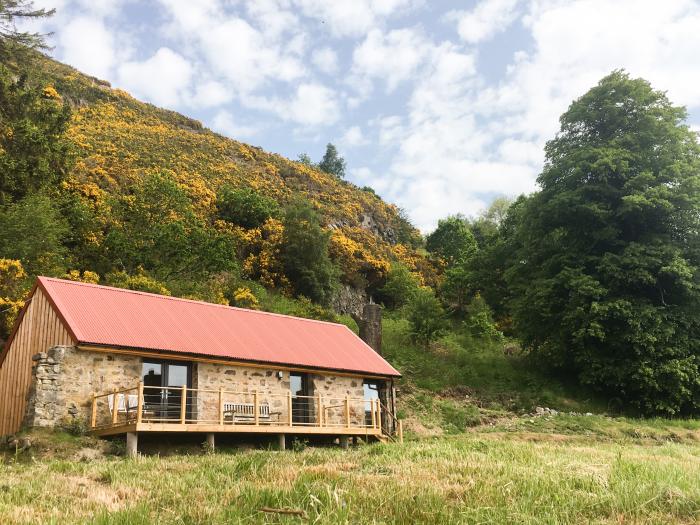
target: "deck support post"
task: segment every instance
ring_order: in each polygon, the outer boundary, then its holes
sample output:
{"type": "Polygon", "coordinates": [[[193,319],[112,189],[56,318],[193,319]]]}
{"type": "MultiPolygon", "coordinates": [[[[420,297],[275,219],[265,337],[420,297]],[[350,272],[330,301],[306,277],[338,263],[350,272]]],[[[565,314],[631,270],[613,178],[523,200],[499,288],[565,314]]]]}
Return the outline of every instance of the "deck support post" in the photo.
{"type": "Polygon", "coordinates": [[[136,458],[138,455],[138,433],[134,432],[126,432],[126,449],[127,457],[132,458],[136,458]]]}
{"type": "Polygon", "coordinates": [[[350,448],[349,447],[349,437],[347,436],[340,436],[339,441],[340,439],[340,444],[341,448],[346,449],[350,448]]]}
{"type": "Polygon", "coordinates": [[[359,441],[358,436],[353,436],[352,439],[352,445],[356,447],[357,446],[359,441]]]}
{"type": "Polygon", "coordinates": [[[206,440],[207,446],[209,451],[212,452],[215,450],[215,434],[213,433],[207,433],[206,436],[206,440]]]}
{"type": "Polygon", "coordinates": [[[278,447],[280,451],[282,451],[286,450],[286,435],[284,434],[279,434],[278,437],[278,447]]]}

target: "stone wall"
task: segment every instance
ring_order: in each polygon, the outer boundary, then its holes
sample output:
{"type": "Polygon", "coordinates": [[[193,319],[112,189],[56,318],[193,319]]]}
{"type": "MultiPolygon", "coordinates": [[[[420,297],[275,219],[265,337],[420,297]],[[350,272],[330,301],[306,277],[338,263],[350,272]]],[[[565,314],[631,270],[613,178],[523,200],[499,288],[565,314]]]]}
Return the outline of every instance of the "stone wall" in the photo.
{"type": "Polygon", "coordinates": [[[88,421],[90,416],[93,392],[105,393],[115,388],[126,388],[135,386],[140,379],[142,358],[136,356],[85,351],[69,346],[58,346],[33,356],[32,385],[30,389],[25,418],[25,426],[56,426],[72,419],[78,418],[88,421]]]}
{"type": "MultiPolygon", "coordinates": [[[[134,387],[141,378],[143,360],[140,356],[87,351],[68,346],[58,346],[34,356],[33,379],[28,401],[25,424],[29,426],[55,426],[77,417],[89,422],[93,393],[107,393],[115,388],[120,389],[134,387]]],[[[192,417],[200,421],[218,422],[219,388],[225,389],[224,402],[253,403],[253,393],[257,391],[259,404],[269,403],[273,422],[287,423],[288,419],[288,394],[290,390],[290,372],[273,367],[263,368],[207,363],[192,363],[193,388],[199,389],[192,403],[192,417]]],[[[326,423],[341,426],[345,424],[344,401],[347,395],[355,399],[350,402],[351,425],[364,425],[365,408],[362,378],[340,376],[331,374],[309,374],[311,393],[314,398],[310,405],[311,420],[316,423],[318,410],[317,395],[321,395],[326,412],[326,423]]],[[[98,408],[98,422],[109,416],[105,398],[101,398],[98,408]]]]}

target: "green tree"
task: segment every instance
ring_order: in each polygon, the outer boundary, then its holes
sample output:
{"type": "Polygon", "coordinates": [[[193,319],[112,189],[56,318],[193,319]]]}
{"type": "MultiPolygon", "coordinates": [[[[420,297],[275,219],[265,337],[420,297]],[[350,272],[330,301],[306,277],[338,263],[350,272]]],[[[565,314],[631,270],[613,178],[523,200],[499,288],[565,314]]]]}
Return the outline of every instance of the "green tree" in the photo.
{"type": "Polygon", "coordinates": [[[178,184],[165,174],[147,174],[133,189],[133,194],[120,197],[113,205],[114,221],[105,239],[107,258],[117,269],[125,271],[129,274],[136,274],[144,270],[157,280],[171,285],[172,281],[185,282],[191,279],[202,279],[219,272],[236,270],[235,246],[232,238],[207,226],[194,212],[188,196],[178,184]]]}
{"type": "Polygon", "coordinates": [[[574,103],[561,117],[561,132],[546,145],[546,165],[538,180],[541,190],[524,207],[519,235],[520,248],[507,274],[513,295],[513,313],[516,327],[526,347],[555,366],[576,372],[582,381],[646,413],[697,413],[700,408],[700,273],[700,151],[695,134],[685,126],[686,110],[672,105],[663,92],[655,91],[644,79],[631,79],[626,73],[616,70],[574,103]]]}
{"type": "Polygon", "coordinates": [[[286,209],[283,221],[284,229],[284,236],[282,254],[285,274],[291,283],[295,294],[300,296],[304,296],[320,304],[328,304],[336,285],[338,271],[331,262],[328,252],[330,233],[323,230],[318,216],[308,203],[298,200],[286,209]]]}
{"type": "Polygon", "coordinates": [[[64,135],[70,116],[69,108],[52,88],[34,85],[25,74],[14,75],[0,65],[0,205],[20,199],[45,187],[56,187],[67,173],[71,165],[70,146],[64,135]]]}
{"type": "Polygon", "coordinates": [[[55,276],[64,274],[70,265],[69,255],[62,242],[68,234],[68,226],[51,198],[43,194],[32,194],[17,202],[0,207],[0,258],[20,260],[25,270],[31,277],[42,274],[55,276]]]}
{"type": "Polygon", "coordinates": [[[453,265],[473,254],[476,249],[476,242],[465,217],[454,215],[440,220],[436,229],[426,237],[426,249],[430,252],[442,258],[446,263],[448,267],[453,265]]]}
{"type": "Polygon", "coordinates": [[[307,153],[300,153],[298,156],[298,162],[305,165],[310,167],[314,167],[314,164],[310,157],[307,153]]]}
{"type": "Polygon", "coordinates": [[[317,167],[322,171],[340,178],[344,178],[345,176],[346,163],[343,157],[340,156],[336,147],[331,143],[327,143],[326,150],[324,155],[317,167]]]}
{"type": "Polygon", "coordinates": [[[55,9],[35,9],[32,1],[22,0],[0,0],[0,61],[6,62],[11,58],[15,59],[26,56],[26,51],[34,49],[47,49],[45,41],[45,35],[35,32],[21,31],[17,29],[17,22],[23,22],[51,16],[55,13],[55,9]]]}
{"type": "Polygon", "coordinates": [[[255,228],[260,226],[271,217],[277,218],[279,215],[279,206],[275,200],[261,194],[250,188],[234,188],[230,186],[224,186],[217,197],[217,208],[219,217],[224,220],[247,228],[255,228]]]}
{"type": "Polygon", "coordinates": [[[417,341],[423,343],[427,349],[431,342],[435,341],[445,333],[449,325],[447,319],[444,309],[431,288],[422,287],[415,293],[410,302],[408,308],[408,319],[412,336],[417,341]]]}
{"type": "Polygon", "coordinates": [[[411,272],[406,266],[399,263],[394,263],[391,267],[384,285],[378,292],[378,298],[387,308],[396,309],[401,307],[408,303],[415,294],[419,288],[420,284],[418,277],[411,272]]]}

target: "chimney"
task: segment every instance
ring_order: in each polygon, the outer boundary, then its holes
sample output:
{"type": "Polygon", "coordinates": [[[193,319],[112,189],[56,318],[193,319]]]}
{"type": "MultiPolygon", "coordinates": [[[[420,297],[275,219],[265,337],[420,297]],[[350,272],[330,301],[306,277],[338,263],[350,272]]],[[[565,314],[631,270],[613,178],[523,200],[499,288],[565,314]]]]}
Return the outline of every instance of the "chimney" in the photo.
{"type": "Polygon", "coordinates": [[[371,303],[364,305],[361,317],[353,314],[353,316],[359,327],[359,336],[372,348],[380,355],[382,355],[381,349],[382,335],[382,331],[381,320],[382,318],[380,305],[371,303]]]}

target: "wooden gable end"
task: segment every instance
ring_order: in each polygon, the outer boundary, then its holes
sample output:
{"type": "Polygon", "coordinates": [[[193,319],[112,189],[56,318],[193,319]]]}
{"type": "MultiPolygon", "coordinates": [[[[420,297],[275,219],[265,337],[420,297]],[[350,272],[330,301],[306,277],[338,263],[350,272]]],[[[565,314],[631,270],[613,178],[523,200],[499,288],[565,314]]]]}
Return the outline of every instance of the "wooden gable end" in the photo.
{"type": "Polygon", "coordinates": [[[50,347],[58,345],[72,345],[76,343],[41,288],[37,287],[21,313],[8,344],[0,356],[0,436],[15,433],[20,429],[26,408],[27,397],[31,385],[32,371],[32,356],[38,353],[47,351],[50,347]]]}

